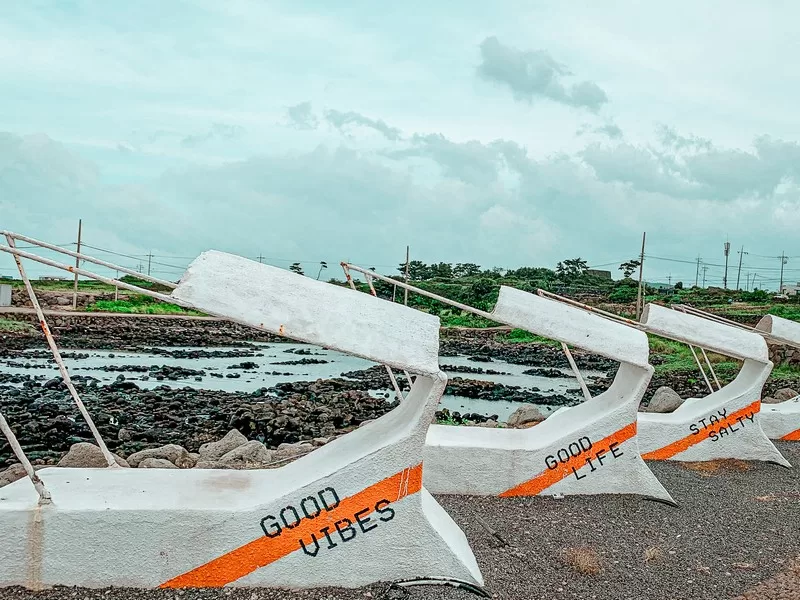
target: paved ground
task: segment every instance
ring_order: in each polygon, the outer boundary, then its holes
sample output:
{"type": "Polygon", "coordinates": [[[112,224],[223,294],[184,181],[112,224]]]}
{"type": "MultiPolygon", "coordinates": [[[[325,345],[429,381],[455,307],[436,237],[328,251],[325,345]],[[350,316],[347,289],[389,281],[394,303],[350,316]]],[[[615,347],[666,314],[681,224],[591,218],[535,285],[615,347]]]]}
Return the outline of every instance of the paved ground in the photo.
{"type": "MultiPolygon", "coordinates": [[[[552,599],[652,600],[693,599],[800,600],[800,538],[800,443],[784,442],[778,446],[798,468],[790,470],[768,464],[731,462],[711,468],[706,464],[691,468],[675,463],[653,463],[654,471],[681,506],[677,508],[629,497],[545,498],[488,498],[440,497],[444,506],[467,533],[493,598],[516,600],[540,598],[552,599]],[[481,520],[497,533],[492,535],[481,520]]],[[[277,590],[193,591],[182,592],[122,590],[87,591],[64,588],[37,593],[20,590],[0,590],[0,600],[202,600],[228,597],[232,600],[308,599],[353,600],[357,599],[462,600],[475,597],[457,589],[421,588],[410,591],[391,589],[385,584],[364,589],[291,592],[277,590]]]]}

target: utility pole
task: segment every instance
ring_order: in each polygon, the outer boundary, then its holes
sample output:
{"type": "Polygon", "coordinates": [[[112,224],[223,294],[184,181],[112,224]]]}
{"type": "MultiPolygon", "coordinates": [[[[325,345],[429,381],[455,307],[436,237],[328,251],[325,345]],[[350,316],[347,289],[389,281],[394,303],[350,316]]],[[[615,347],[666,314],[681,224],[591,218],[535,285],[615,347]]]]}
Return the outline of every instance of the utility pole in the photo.
{"type": "Polygon", "coordinates": [[[726,241],[724,245],[725,267],[724,275],[723,280],[723,288],[727,290],[728,263],[730,248],[730,242],[726,241]]]}
{"type": "Polygon", "coordinates": [[[702,258],[698,256],[696,260],[696,277],[694,287],[698,287],[699,278],[700,264],[702,260],[702,258]]]}
{"type": "Polygon", "coordinates": [[[706,274],[708,267],[709,266],[705,265],[703,267],[703,272],[702,287],[705,288],[706,286],[706,274]]]}
{"type": "MultiPolygon", "coordinates": [[[[78,274],[77,271],[80,265],[80,259],[76,257],[75,264],[76,271],[74,277],[73,307],[73,309],[77,309],[78,274]]],[[[77,239],[77,248],[76,252],[81,253],[82,222],[79,218],[78,234],[77,239]]]]}
{"type": "Polygon", "coordinates": [[[783,283],[784,265],[787,264],[788,260],[785,256],[785,252],[782,250],[781,261],[780,283],[779,288],[779,294],[783,294],[783,283]]]}
{"type": "Polygon", "coordinates": [[[264,258],[260,253],[259,256],[257,258],[258,262],[262,264],[263,264],[263,260],[264,258]]]}
{"type": "Polygon", "coordinates": [[[746,291],[749,291],[750,285],[750,275],[749,271],[746,275],[746,291]]]}
{"type": "Polygon", "coordinates": [[[640,318],[642,306],[642,289],[643,267],[644,256],[646,236],[646,232],[643,232],[641,253],[640,256],[639,275],[637,297],[636,318],[637,322],[640,318]]]}
{"type": "Polygon", "coordinates": [[[737,275],[737,282],[736,289],[739,290],[740,288],[739,284],[740,282],[740,278],[742,263],[742,259],[744,254],[748,254],[743,250],[743,245],[739,253],[740,254],[737,275]]]}
{"type": "MultiPolygon", "coordinates": [[[[407,245],[406,258],[404,279],[406,284],[408,284],[409,278],[409,273],[410,251],[410,246],[407,245]]],[[[407,287],[404,291],[404,303],[407,307],[408,303],[408,291],[407,287]]]]}
{"type": "Polygon", "coordinates": [[[671,287],[671,284],[672,286],[671,281],[672,278],[670,273],[668,276],[668,283],[671,287]]]}
{"type": "Polygon", "coordinates": [[[147,272],[148,277],[150,276],[151,272],[151,260],[153,256],[152,253],[152,249],[148,255],[148,259],[147,272]]]}

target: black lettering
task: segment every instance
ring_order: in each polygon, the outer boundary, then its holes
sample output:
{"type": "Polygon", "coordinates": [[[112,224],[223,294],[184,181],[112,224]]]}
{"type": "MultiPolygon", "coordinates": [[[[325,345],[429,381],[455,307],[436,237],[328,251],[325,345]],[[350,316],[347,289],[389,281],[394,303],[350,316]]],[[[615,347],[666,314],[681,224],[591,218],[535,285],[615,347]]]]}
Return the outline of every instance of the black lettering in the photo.
{"type": "Polygon", "coordinates": [[[754,422],[754,413],[750,413],[745,415],[745,419],[746,417],[749,421],[754,422]]]}
{"type": "Polygon", "coordinates": [[[720,417],[724,417],[723,418],[727,416],[727,408],[720,410],[717,411],[720,417]]]}
{"type": "Polygon", "coordinates": [[[703,425],[703,429],[707,429],[708,427],[707,423],[706,425],[706,421],[704,418],[699,420],[699,422],[703,425]]]}
{"type": "Polygon", "coordinates": [[[342,540],[342,542],[346,542],[351,540],[355,538],[357,534],[356,530],[352,526],[352,521],[347,518],[343,518],[335,523],[334,525],[342,540]],[[347,524],[344,528],[340,528],[340,524],[346,522],[347,524]],[[349,532],[351,533],[350,537],[345,537],[345,532],[349,532]]]}
{"type": "Polygon", "coordinates": [[[316,518],[321,512],[321,508],[315,497],[309,496],[301,501],[301,508],[304,514],[307,518],[312,519],[316,518]],[[315,507],[313,514],[310,514],[305,504],[309,501],[313,502],[315,507]]]}
{"type": "Polygon", "coordinates": [[[297,511],[293,506],[289,505],[280,511],[280,516],[286,528],[291,529],[295,527],[299,524],[301,519],[297,511]],[[287,520],[285,516],[286,511],[290,510],[293,514],[294,518],[294,522],[290,524],[287,520]]]}
{"type": "Polygon", "coordinates": [[[311,534],[311,538],[314,545],[314,552],[309,551],[309,550],[305,543],[303,539],[300,539],[299,542],[304,552],[308,555],[314,557],[316,556],[320,548],[319,543],[315,535],[316,534],[311,534]]]}
{"type": "Polygon", "coordinates": [[[558,464],[557,460],[556,459],[553,455],[548,455],[545,459],[545,463],[547,467],[551,470],[557,468],[558,464]]]}
{"type": "Polygon", "coordinates": [[[562,448],[556,453],[560,462],[564,463],[568,462],[570,457],[569,453],[566,449],[562,448]],[[563,452],[563,456],[562,458],[562,454],[563,452]]]}
{"type": "Polygon", "coordinates": [[[568,447],[570,454],[574,457],[576,457],[581,454],[582,450],[581,446],[576,442],[571,442],[568,447]]]}
{"type": "Polygon", "coordinates": [[[332,487],[328,487],[318,493],[320,500],[328,512],[334,509],[339,506],[340,502],[338,495],[332,487]],[[324,496],[325,492],[329,492],[333,495],[334,501],[333,503],[329,505],[324,496]]]}
{"type": "Polygon", "coordinates": [[[715,430],[711,430],[708,437],[713,441],[716,442],[723,433],[722,433],[724,430],[726,435],[727,433],[723,427],[718,434],[715,430]]]}
{"type": "Polygon", "coordinates": [[[370,512],[370,508],[365,508],[355,513],[354,517],[356,521],[359,525],[363,534],[377,527],[377,524],[372,524],[370,527],[365,525],[372,519],[368,516],[362,519],[362,515],[370,512]]]}
{"type": "MultiPolygon", "coordinates": [[[[741,427],[740,428],[736,428],[733,424],[729,424],[728,427],[729,432],[732,433],[739,430],[741,427]]],[[[725,429],[724,425],[721,429],[725,429]]]]}
{"type": "Polygon", "coordinates": [[[579,475],[578,472],[574,466],[571,468],[573,473],[575,476],[576,480],[579,480],[586,477],[586,475],[579,475]]]}
{"type": "Polygon", "coordinates": [[[711,415],[709,418],[709,421],[711,425],[713,425],[719,422],[719,420],[715,415],[711,415]]]}
{"type": "Polygon", "coordinates": [[[591,441],[588,437],[584,436],[578,440],[578,442],[581,446],[581,448],[585,451],[587,451],[591,449],[593,445],[591,441]],[[584,442],[585,440],[585,444],[584,446],[584,442]]]}
{"type": "Polygon", "coordinates": [[[699,430],[696,424],[692,423],[690,426],[690,431],[692,431],[692,435],[696,435],[699,434],[699,430]]]}
{"type": "Polygon", "coordinates": [[[381,516],[380,520],[384,522],[388,522],[392,520],[395,516],[395,511],[389,506],[390,502],[384,499],[377,502],[375,506],[375,511],[382,515],[385,513],[389,516],[381,516]]]}
{"type": "Polygon", "coordinates": [[[329,526],[326,526],[320,530],[325,536],[329,544],[328,549],[330,549],[334,548],[338,545],[334,543],[329,534],[329,526]]]}
{"type": "Polygon", "coordinates": [[[603,458],[606,453],[606,450],[601,449],[596,452],[595,456],[601,466],[603,465],[603,458]]]}
{"type": "Polygon", "coordinates": [[[589,465],[592,472],[596,471],[597,470],[594,466],[590,457],[587,457],[585,460],[586,464],[588,464],[589,465]]]}
{"type": "Polygon", "coordinates": [[[268,515],[261,520],[261,525],[262,529],[267,537],[271,538],[275,538],[281,535],[282,529],[274,516],[268,515]],[[268,520],[273,520],[268,525],[267,524],[268,520]],[[269,531],[268,526],[270,529],[274,528],[272,532],[269,531]]]}
{"type": "Polygon", "coordinates": [[[737,417],[737,419],[736,419],[739,423],[742,428],[743,426],[743,418],[741,417],[737,417]]]}
{"type": "Polygon", "coordinates": [[[612,454],[615,458],[618,458],[624,454],[620,449],[619,452],[617,447],[619,444],[619,442],[614,442],[609,445],[609,448],[612,454]]]}

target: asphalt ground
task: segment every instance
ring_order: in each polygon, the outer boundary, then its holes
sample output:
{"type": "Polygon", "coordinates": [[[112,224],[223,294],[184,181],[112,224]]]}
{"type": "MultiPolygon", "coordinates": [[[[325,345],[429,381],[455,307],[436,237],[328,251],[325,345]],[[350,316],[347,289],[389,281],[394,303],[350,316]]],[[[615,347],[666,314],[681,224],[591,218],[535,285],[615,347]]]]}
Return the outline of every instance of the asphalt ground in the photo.
{"type": "MultiPolygon", "coordinates": [[[[650,462],[655,473],[679,504],[678,508],[634,497],[623,496],[506,498],[442,497],[437,498],[466,533],[485,578],[485,588],[492,598],[515,599],[689,600],[694,599],[800,600],[800,442],[777,442],[778,447],[797,468],[789,469],[765,463],[732,461],[686,464],[675,462],[650,462]]],[[[207,600],[227,597],[233,600],[309,599],[462,600],[477,598],[466,591],[442,586],[398,590],[385,583],[358,589],[324,589],[297,591],[268,589],[158,590],[56,588],[36,593],[18,588],[0,589],[0,600],[207,600]]]]}

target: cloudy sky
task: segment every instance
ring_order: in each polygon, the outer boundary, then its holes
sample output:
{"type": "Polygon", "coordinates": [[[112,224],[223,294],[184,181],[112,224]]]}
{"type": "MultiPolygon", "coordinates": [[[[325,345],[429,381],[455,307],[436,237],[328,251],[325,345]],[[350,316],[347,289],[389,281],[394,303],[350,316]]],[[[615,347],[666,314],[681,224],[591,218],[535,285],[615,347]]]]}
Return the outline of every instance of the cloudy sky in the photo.
{"type": "MultiPolygon", "coordinates": [[[[387,272],[404,258],[406,243],[417,260],[478,263],[485,266],[554,265],[558,260],[578,256],[611,269],[639,253],[642,231],[648,232],[647,279],[694,282],[697,256],[704,258],[708,284],[721,284],[724,241],[730,239],[732,266],[744,245],[744,270],[776,288],[781,252],[788,254],[787,279],[800,280],[800,116],[799,6],[794,2],[749,3],[731,11],[729,2],[481,2],[465,0],[455,9],[415,0],[405,3],[216,0],[115,2],[18,0],[4,3],[0,37],[0,226],[61,244],[75,240],[78,217],[83,219],[86,243],[134,257],[118,260],[134,267],[150,251],[158,274],[176,278],[192,256],[207,248],[227,250],[282,266],[300,260],[315,275],[314,263],[346,259],[387,272]]],[[[0,257],[0,274],[11,274],[12,263],[0,257]]]]}

